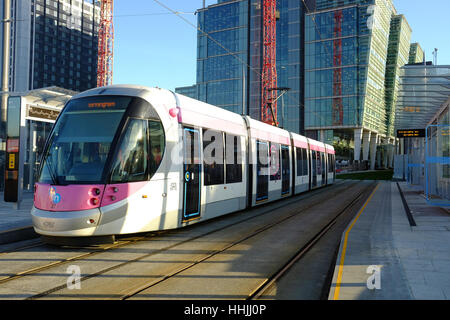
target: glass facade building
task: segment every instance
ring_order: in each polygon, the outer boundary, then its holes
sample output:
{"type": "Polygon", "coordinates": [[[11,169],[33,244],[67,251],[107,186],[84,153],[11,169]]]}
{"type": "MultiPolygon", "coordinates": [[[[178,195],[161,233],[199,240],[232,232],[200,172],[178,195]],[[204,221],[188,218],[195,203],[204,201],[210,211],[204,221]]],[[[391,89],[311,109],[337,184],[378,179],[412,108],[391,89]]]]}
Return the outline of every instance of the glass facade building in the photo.
{"type": "Polygon", "coordinates": [[[93,0],[88,1],[74,0],[32,0],[31,5],[32,35],[31,44],[31,63],[29,85],[29,89],[40,88],[50,86],[56,86],[77,91],[83,91],[95,87],[97,82],[97,70],[98,32],[100,17],[100,7],[98,2],[93,0]]]}
{"type": "Polygon", "coordinates": [[[197,90],[197,85],[193,85],[191,86],[179,87],[175,88],[175,92],[179,94],[181,94],[194,99],[197,99],[198,95],[197,90]]]}
{"type": "Polygon", "coordinates": [[[399,87],[399,75],[401,67],[408,63],[410,49],[411,29],[403,15],[397,15],[392,18],[391,23],[388,48],[386,69],[385,84],[386,122],[386,136],[390,137],[395,136],[394,128],[395,112],[395,106],[397,102],[397,98],[399,87]]]}
{"type": "Polygon", "coordinates": [[[305,114],[307,130],[316,129],[331,129],[365,127],[385,133],[384,83],[386,60],[391,15],[394,10],[391,1],[380,0],[350,1],[321,1],[317,0],[316,5],[318,11],[306,16],[306,107],[305,114]]]}
{"type": "MultiPolygon", "coordinates": [[[[231,0],[220,1],[216,4],[198,10],[198,26],[202,31],[198,31],[197,73],[198,99],[240,114],[247,114],[256,119],[260,119],[261,101],[262,48],[263,32],[262,0],[231,0]]],[[[277,87],[286,87],[291,89],[277,101],[278,112],[277,117],[280,126],[294,132],[304,133],[304,119],[303,115],[304,97],[304,16],[306,12],[303,1],[283,0],[277,0],[277,9],[279,16],[276,27],[277,37],[276,62],[277,68],[277,87]]],[[[305,4],[313,8],[313,1],[309,0],[305,4]]]]}
{"type": "Polygon", "coordinates": [[[424,52],[419,43],[412,43],[410,46],[410,48],[408,64],[421,63],[423,63],[425,58],[424,52]]]}
{"type": "MultiPolygon", "coordinates": [[[[70,96],[77,91],[82,91],[96,87],[97,65],[98,32],[100,17],[100,2],[95,0],[10,0],[11,6],[10,14],[11,22],[9,69],[9,90],[16,95],[25,95],[31,92],[35,94],[40,91],[35,89],[46,88],[42,92],[55,92],[56,96],[61,95],[60,90],[70,92],[70,96]]],[[[52,122],[40,118],[27,115],[26,122],[27,145],[25,161],[26,171],[32,171],[36,169],[40,154],[44,143],[52,126],[52,122]]],[[[0,131],[0,191],[3,187],[3,169],[5,162],[5,124],[3,121],[0,131]]],[[[4,21],[5,13],[5,1],[0,0],[0,16],[4,21]]],[[[32,178],[24,181],[24,189],[32,188],[32,178]]],[[[3,42],[0,42],[0,60],[3,61],[3,42]]],[[[3,36],[4,23],[0,23],[0,32],[3,36]]],[[[2,113],[6,113],[6,103],[2,107],[2,113]]],[[[1,73],[4,65],[0,64],[1,73]]],[[[60,103],[64,102],[60,96],[60,103]]],[[[42,99],[44,104],[47,99],[42,99]]]]}
{"type": "Polygon", "coordinates": [[[411,30],[404,17],[396,12],[392,0],[316,0],[315,12],[306,14],[305,90],[305,128],[309,136],[321,138],[330,144],[342,137],[350,141],[354,150],[353,159],[357,161],[370,161],[370,167],[375,169],[375,160],[382,152],[379,145],[390,148],[395,141],[393,128],[396,98],[398,90],[398,69],[408,62],[411,30]]]}
{"type": "Polygon", "coordinates": [[[319,13],[308,14],[306,18],[305,87],[305,124],[307,130],[340,127],[356,127],[362,122],[362,101],[360,92],[365,81],[366,72],[365,68],[358,68],[358,62],[363,63],[367,60],[364,50],[358,52],[358,48],[364,48],[360,43],[367,44],[367,36],[359,40],[358,8],[354,6],[337,11],[327,11],[319,13]],[[335,25],[335,21],[340,19],[340,29],[335,25]]]}
{"type": "MultiPolygon", "coordinates": [[[[45,87],[56,86],[77,91],[83,91],[96,86],[98,34],[100,15],[100,9],[99,2],[94,0],[11,0],[11,26],[10,87],[10,91],[25,91],[45,87]]],[[[3,11],[4,1],[0,1],[1,13],[3,18],[3,11]]]]}
{"type": "MultiPolygon", "coordinates": [[[[354,160],[371,160],[370,165],[374,168],[376,155],[379,151],[379,145],[391,145],[396,142],[393,132],[396,97],[398,90],[398,70],[409,60],[411,30],[404,17],[397,14],[392,0],[311,0],[305,1],[277,0],[278,17],[276,26],[277,38],[276,60],[277,66],[277,86],[291,88],[277,103],[279,125],[287,129],[332,144],[343,137],[354,150],[354,160]]],[[[197,92],[198,99],[238,113],[247,114],[256,119],[260,119],[263,27],[262,12],[263,0],[227,0],[198,10],[198,17],[197,92]]]]}
{"type": "Polygon", "coordinates": [[[197,77],[198,99],[234,112],[243,113],[243,101],[244,97],[243,86],[248,58],[248,1],[223,1],[223,2],[198,10],[198,28],[203,31],[198,31],[197,46],[197,77]]]}

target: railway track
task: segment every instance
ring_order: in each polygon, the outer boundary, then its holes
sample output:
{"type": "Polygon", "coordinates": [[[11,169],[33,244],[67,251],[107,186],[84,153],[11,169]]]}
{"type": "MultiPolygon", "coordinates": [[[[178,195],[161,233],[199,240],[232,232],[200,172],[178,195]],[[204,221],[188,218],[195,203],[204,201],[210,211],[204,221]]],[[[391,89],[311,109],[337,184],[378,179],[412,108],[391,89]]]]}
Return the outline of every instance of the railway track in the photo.
{"type": "MultiPolygon", "coordinates": [[[[211,274],[206,268],[201,272],[192,271],[192,269],[215,258],[215,261],[221,261],[220,255],[227,256],[228,251],[254,238],[267,236],[271,236],[266,234],[281,225],[290,223],[290,220],[296,218],[307,210],[312,210],[313,206],[303,211],[299,210],[285,217],[265,226],[258,230],[246,235],[222,248],[215,251],[200,259],[173,272],[150,284],[145,285],[141,288],[129,292],[119,298],[122,299],[128,299],[132,298],[139,299],[153,299],[159,296],[166,298],[173,298],[164,294],[164,292],[173,292],[177,290],[178,284],[172,284],[167,286],[162,290],[157,290],[152,292],[152,288],[156,287],[167,281],[173,280],[172,282],[179,283],[179,286],[189,287],[189,284],[182,284],[186,279],[195,274],[211,274]]],[[[371,184],[358,193],[357,197],[353,200],[340,206],[333,212],[337,212],[333,219],[317,232],[311,238],[293,257],[289,257],[288,263],[273,272],[268,271],[269,276],[254,280],[251,285],[247,285],[247,291],[243,290],[238,294],[224,294],[228,291],[225,285],[219,287],[219,294],[218,298],[225,299],[257,299],[281,277],[289,270],[290,266],[298,261],[336,222],[339,217],[357,203],[366,194],[375,186],[371,184]]],[[[210,299],[215,294],[194,294],[189,288],[190,294],[186,295],[181,294],[181,298],[193,299],[191,298],[210,299]]],[[[332,196],[329,201],[333,200],[332,196]]],[[[233,290],[228,292],[235,292],[233,290]]]]}
{"type": "MultiPolygon", "coordinates": [[[[345,190],[354,188],[356,183],[345,182],[310,193],[250,210],[247,214],[236,213],[194,226],[170,232],[165,232],[160,235],[156,234],[149,234],[127,240],[122,240],[115,244],[93,249],[57,249],[48,254],[50,247],[42,244],[13,251],[0,253],[0,264],[21,260],[13,255],[21,253],[25,255],[35,252],[49,255],[58,254],[65,256],[47,263],[43,263],[15,272],[7,274],[4,267],[0,276],[0,298],[23,298],[27,299],[68,297],[63,294],[57,294],[67,290],[66,280],[68,276],[64,269],[72,263],[83,264],[81,279],[82,288],[90,280],[103,277],[130,265],[141,263],[153,257],[166,255],[170,252],[188,246],[193,242],[200,243],[210,241],[219,233],[226,234],[228,230],[246,224],[254,225],[254,230],[242,237],[231,241],[227,238],[226,244],[218,249],[208,249],[206,255],[204,251],[191,261],[172,265],[168,262],[162,262],[168,266],[168,270],[151,279],[151,285],[147,282],[120,289],[118,293],[98,295],[98,298],[107,298],[126,299],[134,297],[154,286],[172,278],[215,256],[228,251],[237,245],[292,218],[292,212],[296,211],[295,216],[314,207],[323,202],[325,197],[329,199],[337,196],[345,190]],[[289,208],[301,199],[303,204],[289,210],[277,221],[266,224],[262,227],[254,222],[263,218],[268,220],[268,214],[276,210],[289,208]],[[14,287],[26,287],[29,289],[18,293],[12,292],[14,287]],[[40,286],[45,281],[46,286],[40,286]]],[[[96,298],[95,294],[88,294],[72,291],[71,298],[79,297],[83,299],[90,298],[96,298]]],[[[241,231],[246,230],[248,226],[244,226],[241,231]]],[[[133,278],[132,274],[128,275],[133,278]]]]}
{"type": "Polygon", "coordinates": [[[370,186],[362,190],[355,198],[336,214],[336,216],[330,221],[318,232],[302,247],[294,254],[290,260],[265,281],[249,295],[248,300],[254,300],[259,299],[262,297],[275,286],[278,281],[288,273],[295,264],[300,262],[305,256],[322,238],[326,234],[331,230],[342,216],[347,213],[356,206],[360,205],[361,200],[365,200],[369,195],[373,188],[375,188],[376,184],[371,184],[370,186]]]}

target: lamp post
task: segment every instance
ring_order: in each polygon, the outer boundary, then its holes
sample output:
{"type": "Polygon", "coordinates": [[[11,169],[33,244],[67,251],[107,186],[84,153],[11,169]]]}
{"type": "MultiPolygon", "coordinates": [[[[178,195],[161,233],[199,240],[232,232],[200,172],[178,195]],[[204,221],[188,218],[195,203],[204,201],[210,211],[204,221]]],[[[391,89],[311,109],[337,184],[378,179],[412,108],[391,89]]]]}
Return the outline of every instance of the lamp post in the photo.
{"type": "MultiPolygon", "coordinates": [[[[277,91],[281,91],[281,92],[276,99],[270,102],[270,112],[271,110],[273,120],[276,126],[278,126],[278,124],[272,108],[272,104],[275,102],[286,93],[291,89],[288,87],[278,87],[274,88],[270,88],[267,90],[272,91],[276,90],[277,91]]],[[[282,129],[284,126],[284,99],[282,99],[282,129]]]]}

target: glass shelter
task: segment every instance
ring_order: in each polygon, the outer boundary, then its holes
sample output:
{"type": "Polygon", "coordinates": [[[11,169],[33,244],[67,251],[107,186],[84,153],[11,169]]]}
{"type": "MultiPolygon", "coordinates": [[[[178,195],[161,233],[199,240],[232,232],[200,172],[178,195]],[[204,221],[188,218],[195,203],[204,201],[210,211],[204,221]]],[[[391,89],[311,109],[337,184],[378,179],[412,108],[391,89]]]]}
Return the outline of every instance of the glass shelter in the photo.
{"type": "MultiPolygon", "coordinates": [[[[23,127],[20,131],[20,151],[22,160],[18,167],[23,182],[21,182],[23,191],[32,191],[37,171],[38,171],[42,154],[45,144],[47,138],[57,117],[67,101],[77,92],[57,87],[48,87],[46,88],[32,90],[25,92],[11,92],[9,95],[8,104],[15,103],[20,105],[21,115],[25,119],[20,119],[23,127]]],[[[8,166],[7,149],[12,147],[6,141],[2,141],[1,145],[0,162],[2,165],[1,176],[1,188],[3,191],[5,186],[4,181],[5,167],[8,166]]]]}

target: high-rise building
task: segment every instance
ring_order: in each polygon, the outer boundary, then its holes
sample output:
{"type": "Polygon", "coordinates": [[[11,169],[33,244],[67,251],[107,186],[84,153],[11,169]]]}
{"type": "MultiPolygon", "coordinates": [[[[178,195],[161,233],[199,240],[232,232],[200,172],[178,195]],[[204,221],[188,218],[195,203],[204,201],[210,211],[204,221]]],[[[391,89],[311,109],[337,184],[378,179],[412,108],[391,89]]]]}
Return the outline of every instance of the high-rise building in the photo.
{"type": "Polygon", "coordinates": [[[175,92],[179,94],[181,94],[194,99],[198,99],[197,86],[198,85],[190,85],[192,86],[179,87],[175,88],[175,92]]]}
{"type": "Polygon", "coordinates": [[[394,131],[395,109],[399,88],[399,75],[401,67],[408,63],[409,57],[411,33],[411,29],[403,15],[397,15],[392,17],[389,37],[389,41],[386,66],[385,85],[386,122],[386,137],[392,137],[395,135],[394,131]]]}
{"type": "MultiPolygon", "coordinates": [[[[263,38],[263,0],[225,0],[198,10],[198,27],[202,31],[198,31],[197,72],[198,99],[240,114],[247,114],[256,119],[261,119],[261,85],[263,38]]],[[[288,93],[283,95],[278,101],[278,110],[277,119],[280,126],[295,132],[304,133],[303,119],[304,91],[304,18],[306,11],[314,9],[313,0],[297,1],[279,0],[277,4],[278,18],[276,24],[277,47],[276,52],[277,88],[283,87],[289,89],[288,93]]]]}
{"type": "MultiPolygon", "coordinates": [[[[10,91],[23,91],[45,87],[56,86],[77,91],[83,91],[96,86],[97,56],[97,35],[100,16],[100,7],[98,1],[91,0],[10,0],[11,4],[10,76],[9,87],[10,91]]],[[[4,18],[4,0],[0,0],[0,16],[4,18]]],[[[3,34],[3,22],[0,26],[0,34],[3,34]]],[[[3,52],[1,43],[0,56],[3,52]]]]}
{"type": "Polygon", "coordinates": [[[409,58],[408,64],[423,63],[425,58],[424,52],[419,43],[413,43],[410,45],[409,58]]]}
{"type": "MultiPolygon", "coordinates": [[[[98,30],[100,18],[100,6],[98,1],[94,0],[0,0],[0,35],[3,35],[5,26],[10,26],[9,47],[9,62],[8,73],[8,90],[11,96],[30,96],[34,97],[26,107],[27,113],[25,117],[25,145],[21,145],[21,152],[25,152],[25,171],[31,172],[24,181],[23,188],[32,188],[33,173],[39,166],[39,153],[54,121],[54,113],[59,112],[65,100],[77,91],[82,91],[96,87],[97,64],[98,30]],[[38,109],[53,99],[58,100],[48,108],[38,109]],[[46,119],[46,112],[51,114],[53,119],[46,119]],[[30,110],[44,112],[43,116],[30,110]],[[11,9],[5,13],[5,9],[9,4],[11,9]]],[[[1,110],[2,120],[0,128],[0,189],[3,189],[3,177],[5,160],[6,134],[7,95],[3,95],[1,110]]],[[[0,40],[0,61],[3,61],[4,42],[0,40]]],[[[3,63],[0,63],[0,74],[3,74],[3,63]]]]}
{"type": "Polygon", "coordinates": [[[397,14],[391,0],[316,0],[316,11],[306,15],[305,127],[309,135],[318,137],[342,137],[353,142],[354,148],[354,160],[369,160],[370,153],[370,167],[374,168],[378,145],[394,144],[393,123],[396,96],[398,89],[398,68],[407,63],[411,31],[404,17],[397,14]]]}
{"type": "MultiPolygon", "coordinates": [[[[370,166],[374,168],[376,155],[395,142],[393,125],[398,84],[398,70],[409,60],[411,30],[404,16],[397,13],[392,0],[308,0],[302,1],[278,0],[277,5],[278,18],[276,23],[277,45],[276,51],[277,87],[286,87],[291,90],[278,101],[278,121],[281,127],[330,143],[344,139],[355,151],[347,156],[358,161],[370,159],[370,166]]],[[[204,101],[238,113],[247,114],[256,119],[260,119],[263,27],[262,10],[263,0],[223,0],[198,11],[197,89],[197,98],[204,101]]],[[[416,47],[415,60],[421,59],[420,46],[416,47]]]]}
{"type": "Polygon", "coordinates": [[[239,1],[221,1],[216,4],[198,10],[198,28],[202,31],[198,31],[197,46],[197,77],[198,99],[234,112],[242,113],[244,100],[243,85],[247,70],[248,56],[248,0],[239,1]]]}

